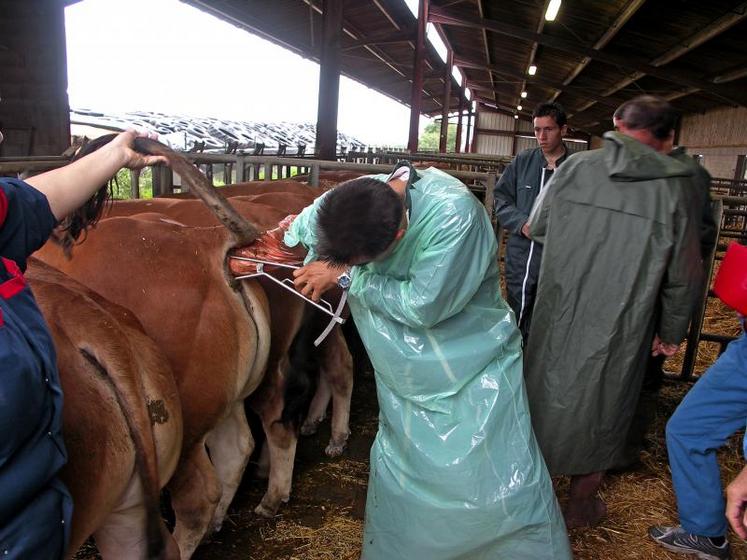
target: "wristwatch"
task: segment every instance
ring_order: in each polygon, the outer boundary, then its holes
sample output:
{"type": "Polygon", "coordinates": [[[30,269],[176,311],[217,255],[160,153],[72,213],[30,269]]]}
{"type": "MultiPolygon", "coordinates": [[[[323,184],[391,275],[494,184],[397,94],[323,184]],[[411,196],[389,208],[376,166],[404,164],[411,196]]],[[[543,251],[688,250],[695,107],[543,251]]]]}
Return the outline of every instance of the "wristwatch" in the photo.
{"type": "Polygon", "coordinates": [[[340,288],[344,290],[348,289],[351,285],[352,280],[350,275],[347,270],[337,277],[337,283],[340,288]]]}

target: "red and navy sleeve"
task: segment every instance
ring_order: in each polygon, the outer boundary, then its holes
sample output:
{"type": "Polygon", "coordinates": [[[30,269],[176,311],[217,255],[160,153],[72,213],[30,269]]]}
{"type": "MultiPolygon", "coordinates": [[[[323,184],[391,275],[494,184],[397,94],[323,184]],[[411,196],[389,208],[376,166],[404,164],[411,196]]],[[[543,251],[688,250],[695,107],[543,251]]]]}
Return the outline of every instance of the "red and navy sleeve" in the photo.
{"type": "Polygon", "coordinates": [[[7,178],[0,178],[0,256],[15,261],[21,269],[25,270],[27,257],[37,250],[45,243],[57,223],[45,196],[22,180],[7,178]]]}

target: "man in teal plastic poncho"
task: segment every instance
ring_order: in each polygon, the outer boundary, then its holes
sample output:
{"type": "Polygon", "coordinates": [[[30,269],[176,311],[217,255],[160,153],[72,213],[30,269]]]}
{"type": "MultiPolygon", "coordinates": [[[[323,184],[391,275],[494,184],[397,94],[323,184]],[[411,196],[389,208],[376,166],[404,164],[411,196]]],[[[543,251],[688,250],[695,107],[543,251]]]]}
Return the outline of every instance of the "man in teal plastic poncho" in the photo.
{"type": "Polygon", "coordinates": [[[302,244],[309,250],[305,267],[296,272],[296,287],[314,299],[337,283],[348,287],[352,315],[375,369],[380,410],[379,429],[372,449],[362,558],[366,560],[457,559],[563,560],[571,557],[566,531],[546,468],[531,429],[522,375],[521,338],[509,309],[499,294],[495,236],[485,209],[461,182],[436,169],[416,172],[405,165],[388,177],[354,179],[332,190],[298,215],[285,236],[287,246],[302,244]]]}

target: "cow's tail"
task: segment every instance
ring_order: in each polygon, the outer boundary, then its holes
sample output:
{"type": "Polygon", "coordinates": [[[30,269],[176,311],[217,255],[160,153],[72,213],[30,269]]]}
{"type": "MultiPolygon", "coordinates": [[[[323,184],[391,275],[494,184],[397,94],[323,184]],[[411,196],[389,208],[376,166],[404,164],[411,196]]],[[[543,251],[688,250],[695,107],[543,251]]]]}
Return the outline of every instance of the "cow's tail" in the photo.
{"type": "Polygon", "coordinates": [[[315,382],[319,369],[318,357],[314,341],[318,335],[319,313],[310,306],[306,304],[302,323],[289,349],[289,369],[286,379],[284,395],[284,406],[280,420],[282,424],[297,431],[306,416],[312,395],[315,388],[315,382]]]}
{"type": "Polygon", "coordinates": [[[158,141],[145,137],[137,137],[134,141],[134,147],[139,152],[152,155],[165,156],[172,170],[179,174],[190,190],[198,196],[214,214],[219,221],[233,234],[239,247],[250,244],[260,235],[260,231],[257,227],[235,210],[225,198],[215,189],[207,178],[191,163],[182,156],[158,141]]]}
{"type": "Polygon", "coordinates": [[[142,484],[146,514],[146,524],[147,554],[149,559],[159,559],[164,557],[165,545],[161,527],[159,472],[154,434],[146,401],[145,391],[141,381],[139,368],[132,356],[133,349],[126,349],[125,353],[130,355],[130,364],[117,363],[118,358],[108,355],[105,348],[99,345],[94,349],[86,344],[79,344],[78,348],[84,358],[112,388],[125,418],[135,450],[136,466],[142,484]]]}

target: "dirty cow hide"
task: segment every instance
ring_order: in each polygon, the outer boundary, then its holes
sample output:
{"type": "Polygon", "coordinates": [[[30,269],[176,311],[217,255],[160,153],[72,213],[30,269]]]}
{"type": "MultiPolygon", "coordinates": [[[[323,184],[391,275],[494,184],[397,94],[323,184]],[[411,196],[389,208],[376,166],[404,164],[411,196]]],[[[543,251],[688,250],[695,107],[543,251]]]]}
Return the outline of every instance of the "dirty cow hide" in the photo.
{"type": "Polygon", "coordinates": [[[57,363],[65,396],[63,412],[63,432],[68,453],[68,462],[61,475],[73,495],[74,505],[69,553],[74,554],[87,537],[93,534],[103,558],[178,558],[178,548],[160,518],[159,489],[171,476],[177,464],[182,438],[181,410],[173,374],[167,361],[130,312],[104,299],[70,278],[32,258],[29,263],[26,275],[52,334],[57,354],[57,363]]]}

